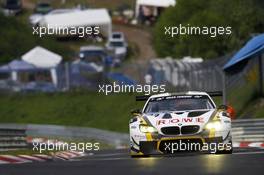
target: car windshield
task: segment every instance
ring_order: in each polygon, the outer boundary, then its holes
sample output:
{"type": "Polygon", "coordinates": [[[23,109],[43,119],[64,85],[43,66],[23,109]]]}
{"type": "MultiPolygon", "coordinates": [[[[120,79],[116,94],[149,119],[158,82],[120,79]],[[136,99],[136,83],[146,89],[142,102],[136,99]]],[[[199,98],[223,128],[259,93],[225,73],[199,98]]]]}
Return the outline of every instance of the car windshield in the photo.
{"type": "Polygon", "coordinates": [[[116,41],[114,42],[110,42],[110,46],[115,47],[123,47],[124,46],[123,42],[116,41]]]}
{"type": "Polygon", "coordinates": [[[92,51],[81,51],[79,54],[79,56],[83,61],[91,63],[92,62],[99,64],[102,64],[103,60],[102,62],[104,56],[104,52],[102,51],[94,51],[90,50],[92,51]]]}
{"type": "Polygon", "coordinates": [[[21,4],[20,0],[7,0],[6,2],[6,6],[11,7],[16,7],[21,5],[21,4]]]}
{"type": "Polygon", "coordinates": [[[112,37],[112,38],[116,39],[120,39],[121,38],[121,34],[115,33],[117,34],[113,34],[112,37]]]}
{"type": "Polygon", "coordinates": [[[181,96],[179,95],[176,95],[172,96],[163,97],[155,98],[151,98],[148,103],[144,111],[146,113],[160,112],[169,111],[180,111],[199,110],[204,110],[213,109],[214,107],[213,103],[212,102],[208,97],[209,96],[201,95],[191,95],[189,96],[185,95],[181,96]]]}
{"type": "Polygon", "coordinates": [[[19,5],[20,4],[19,0],[9,0],[5,3],[8,5],[19,5]]]}

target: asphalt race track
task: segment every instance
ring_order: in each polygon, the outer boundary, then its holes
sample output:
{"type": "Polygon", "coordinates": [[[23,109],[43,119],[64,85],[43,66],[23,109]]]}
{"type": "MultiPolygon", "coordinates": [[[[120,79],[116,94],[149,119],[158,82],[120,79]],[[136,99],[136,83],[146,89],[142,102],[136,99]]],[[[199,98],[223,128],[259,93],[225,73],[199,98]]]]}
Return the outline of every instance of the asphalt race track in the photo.
{"type": "Polygon", "coordinates": [[[110,175],[133,175],[137,174],[144,175],[181,174],[199,174],[203,175],[210,174],[236,174],[240,175],[245,174],[264,174],[264,150],[250,149],[243,150],[241,149],[236,149],[232,155],[187,154],[179,154],[175,156],[140,158],[130,158],[127,153],[127,150],[116,150],[102,151],[95,153],[88,154],[87,156],[69,161],[60,161],[40,163],[14,164],[4,165],[0,165],[0,175],[110,175]]]}

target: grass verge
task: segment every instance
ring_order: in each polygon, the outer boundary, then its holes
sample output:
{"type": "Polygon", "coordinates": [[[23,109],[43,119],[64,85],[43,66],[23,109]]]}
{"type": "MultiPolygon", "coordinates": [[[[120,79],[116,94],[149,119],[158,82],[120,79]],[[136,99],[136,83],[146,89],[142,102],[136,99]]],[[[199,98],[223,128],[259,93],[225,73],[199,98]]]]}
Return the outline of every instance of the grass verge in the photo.
{"type": "Polygon", "coordinates": [[[142,108],[143,104],[135,101],[135,95],[131,94],[120,94],[106,95],[93,92],[83,92],[58,93],[54,94],[34,94],[20,95],[22,94],[4,95],[0,95],[0,122],[5,123],[24,123],[47,124],[52,124],[74,126],[92,127],[121,132],[128,132],[128,122],[130,118],[130,113],[131,109],[142,108]]]}

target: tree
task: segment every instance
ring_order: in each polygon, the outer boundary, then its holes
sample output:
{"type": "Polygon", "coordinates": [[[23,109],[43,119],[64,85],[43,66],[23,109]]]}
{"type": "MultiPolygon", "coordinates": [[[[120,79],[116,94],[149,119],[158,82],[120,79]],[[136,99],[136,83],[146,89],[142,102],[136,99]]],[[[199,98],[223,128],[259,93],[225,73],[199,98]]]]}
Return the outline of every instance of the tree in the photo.
{"type": "Polygon", "coordinates": [[[254,34],[263,32],[264,22],[264,11],[263,13],[264,3],[260,0],[231,0],[233,1],[225,0],[178,0],[176,6],[168,8],[159,19],[154,30],[154,47],[158,55],[162,57],[170,56],[176,58],[181,58],[185,56],[201,57],[209,59],[224,55],[238,49],[254,34]],[[232,35],[217,35],[217,37],[210,37],[210,35],[179,35],[172,37],[165,35],[164,28],[170,26],[179,26],[180,24],[184,26],[204,27],[232,27],[232,35]]]}
{"type": "Polygon", "coordinates": [[[6,63],[14,59],[18,58],[25,53],[34,47],[38,45],[42,46],[56,53],[61,54],[64,58],[68,58],[66,57],[71,54],[71,50],[64,46],[60,43],[55,41],[54,38],[47,37],[41,38],[32,34],[33,33],[33,29],[31,28],[26,24],[20,21],[19,21],[14,17],[6,17],[0,14],[0,25],[1,23],[0,32],[0,63],[6,63]]]}

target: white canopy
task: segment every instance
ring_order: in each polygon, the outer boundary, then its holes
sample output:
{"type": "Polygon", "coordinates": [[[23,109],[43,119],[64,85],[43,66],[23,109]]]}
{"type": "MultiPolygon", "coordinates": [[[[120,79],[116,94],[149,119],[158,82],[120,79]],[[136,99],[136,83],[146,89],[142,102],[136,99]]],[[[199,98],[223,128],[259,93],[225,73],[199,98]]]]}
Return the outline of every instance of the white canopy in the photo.
{"type": "Polygon", "coordinates": [[[60,28],[79,27],[83,27],[92,26],[94,27],[99,26],[100,28],[100,32],[108,36],[111,34],[112,29],[112,25],[111,18],[107,10],[105,9],[89,9],[87,10],[75,11],[63,13],[53,14],[48,14],[43,17],[40,22],[40,26],[44,27],[55,28],[62,27],[60,28]]]}
{"type": "Polygon", "coordinates": [[[61,56],[46,49],[39,46],[38,46],[34,48],[33,49],[26,53],[22,56],[22,60],[26,61],[27,62],[36,66],[36,67],[45,68],[53,68],[55,67],[61,62],[62,58],[61,56]]]}
{"type": "Polygon", "coordinates": [[[176,4],[176,0],[137,0],[136,4],[139,5],[155,6],[156,7],[165,7],[174,6],[176,4]]]}
{"type": "Polygon", "coordinates": [[[57,74],[56,71],[55,67],[62,61],[62,57],[61,56],[46,49],[39,46],[37,46],[22,56],[22,60],[23,60],[40,68],[50,68],[50,72],[51,74],[52,80],[55,86],[57,86],[58,82],[57,74]]]}
{"type": "Polygon", "coordinates": [[[176,4],[176,0],[137,0],[136,3],[136,16],[138,16],[139,11],[139,7],[143,5],[144,6],[162,7],[166,8],[164,7],[175,6],[176,4]]]}

